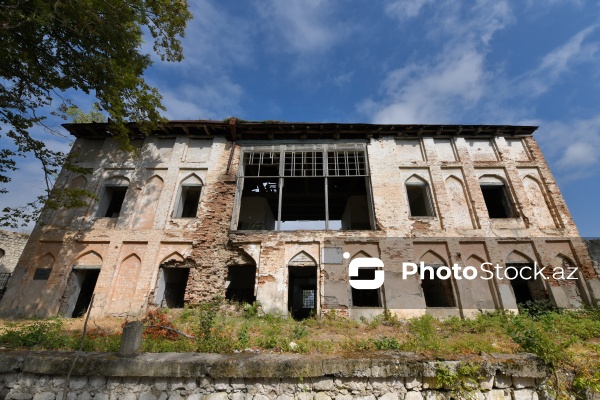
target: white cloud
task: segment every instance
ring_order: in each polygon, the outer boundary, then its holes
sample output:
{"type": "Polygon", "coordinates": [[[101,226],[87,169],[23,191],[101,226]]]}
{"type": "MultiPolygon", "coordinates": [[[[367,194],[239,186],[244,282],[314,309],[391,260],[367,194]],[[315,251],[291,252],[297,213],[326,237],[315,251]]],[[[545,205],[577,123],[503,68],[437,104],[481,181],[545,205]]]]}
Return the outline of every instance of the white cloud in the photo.
{"type": "Polygon", "coordinates": [[[536,135],[536,139],[542,147],[549,161],[557,166],[553,171],[559,175],[566,176],[570,179],[581,177],[585,174],[595,173],[600,165],[600,114],[590,118],[573,120],[562,122],[555,121],[541,122],[540,127],[540,132],[536,135]]]}
{"type": "MultiPolygon", "coordinates": [[[[461,2],[446,2],[437,4],[434,18],[428,22],[432,38],[444,45],[440,53],[390,71],[382,84],[383,99],[379,101],[369,99],[359,104],[358,109],[369,116],[375,123],[454,123],[468,111],[473,109],[487,92],[492,73],[486,70],[486,57],[489,51],[488,46],[495,32],[512,23],[513,19],[512,11],[506,1],[477,0],[470,8],[461,2]]],[[[398,8],[403,3],[394,3],[398,8]]],[[[411,8],[409,12],[417,12],[411,8]]]]}
{"type": "Polygon", "coordinates": [[[600,45],[598,41],[586,41],[593,32],[597,29],[596,25],[585,28],[571,37],[567,42],[548,53],[542,58],[537,68],[517,78],[514,83],[514,89],[518,89],[524,94],[528,96],[538,96],[548,91],[551,87],[559,82],[561,77],[568,73],[577,65],[592,61],[597,61],[600,45]]]}
{"type": "Polygon", "coordinates": [[[394,0],[388,2],[385,7],[385,11],[387,14],[400,20],[401,22],[414,17],[418,16],[423,8],[428,5],[433,3],[433,0],[394,0]]]}
{"type": "Polygon", "coordinates": [[[363,111],[372,112],[372,118],[375,123],[442,123],[451,122],[455,119],[459,108],[472,106],[481,96],[485,85],[484,76],[483,55],[473,50],[463,51],[457,50],[447,55],[434,65],[428,66],[413,64],[390,73],[384,85],[389,100],[381,104],[367,102],[362,104],[363,111]]]}
{"type": "Polygon", "coordinates": [[[301,54],[326,51],[341,40],[350,30],[336,18],[335,8],[332,0],[269,0],[267,1],[255,2],[256,9],[261,17],[261,21],[265,30],[270,36],[272,41],[278,50],[301,54]]]}

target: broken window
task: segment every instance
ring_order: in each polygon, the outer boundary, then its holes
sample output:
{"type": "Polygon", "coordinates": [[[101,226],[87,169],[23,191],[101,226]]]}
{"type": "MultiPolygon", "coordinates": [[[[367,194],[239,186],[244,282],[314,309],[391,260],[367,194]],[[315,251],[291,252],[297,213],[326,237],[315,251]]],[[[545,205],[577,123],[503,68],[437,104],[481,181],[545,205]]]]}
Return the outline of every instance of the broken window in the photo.
{"type": "Polygon", "coordinates": [[[289,230],[312,229],[353,230],[371,229],[374,225],[370,194],[370,180],[364,145],[356,144],[343,147],[322,145],[288,146],[271,147],[268,151],[258,148],[244,150],[238,183],[239,212],[237,222],[237,230],[289,230]]]}
{"type": "Polygon", "coordinates": [[[113,178],[108,180],[105,186],[104,193],[100,202],[96,217],[118,218],[122,208],[129,183],[125,178],[113,178]]]}
{"type": "Polygon", "coordinates": [[[179,198],[174,211],[173,218],[196,218],[199,204],[202,186],[202,182],[199,177],[193,174],[182,181],[179,196],[179,198]]]}
{"type": "MultiPolygon", "coordinates": [[[[351,288],[352,306],[357,307],[381,307],[380,289],[359,289],[351,288]]],[[[357,277],[350,277],[354,280],[375,280],[375,269],[369,268],[359,268],[357,277]]]]}
{"type": "Polygon", "coordinates": [[[455,307],[456,305],[453,293],[451,279],[441,279],[436,276],[435,269],[440,266],[432,265],[433,270],[425,270],[421,281],[421,285],[425,299],[426,307],[455,307]]]}
{"type": "Polygon", "coordinates": [[[415,176],[413,176],[406,181],[406,189],[411,217],[432,217],[434,214],[431,199],[429,193],[429,185],[423,180],[415,176]]]}
{"type": "Polygon", "coordinates": [[[237,265],[233,266],[229,266],[228,269],[225,299],[251,304],[255,302],[256,298],[254,292],[255,286],[256,266],[237,265]]]}
{"type": "Polygon", "coordinates": [[[178,308],[184,308],[184,297],[189,275],[189,268],[161,267],[159,271],[155,302],[159,307],[178,308]]]}
{"type": "Polygon", "coordinates": [[[490,218],[510,218],[514,217],[513,209],[508,192],[507,188],[503,181],[498,178],[489,176],[485,176],[480,179],[480,186],[488,212],[490,218]]]}

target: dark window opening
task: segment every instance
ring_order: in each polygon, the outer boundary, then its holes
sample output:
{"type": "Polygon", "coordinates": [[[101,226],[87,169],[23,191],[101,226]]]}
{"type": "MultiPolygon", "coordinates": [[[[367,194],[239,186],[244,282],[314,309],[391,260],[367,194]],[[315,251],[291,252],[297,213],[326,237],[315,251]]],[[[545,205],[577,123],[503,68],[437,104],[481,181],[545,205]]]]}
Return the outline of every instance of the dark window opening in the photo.
{"type": "MultiPolygon", "coordinates": [[[[359,289],[351,288],[352,304],[355,307],[381,307],[380,289],[359,289]]],[[[352,280],[375,280],[375,269],[361,268],[360,267],[358,277],[351,277],[352,280]]]]}
{"type": "Polygon", "coordinates": [[[422,280],[421,285],[424,295],[426,307],[455,307],[456,305],[453,293],[451,279],[441,279],[431,275],[431,274],[426,271],[422,280]]]}
{"type": "Polygon", "coordinates": [[[242,158],[244,176],[239,178],[238,185],[242,185],[237,230],[321,230],[325,229],[338,230],[363,230],[372,229],[372,215],[369,199],[369,179],[367,171],[366,156],[364,151],[337,151],[313,150],[312,151],[246,152],[242,158]]]}
{"type": "Polygon", "coordinates": [[[488,212],[490,218],[509,218],[513,217],[512,207],[507,192],[505,185],[485,185],[481,184],[481,189],[486,205],[488,212]]]}
{"type": "Polygon", "coordinates": [[[180,199],[174,218],[196,218],[197,215],[201,192],[202,187],[198,186],[182,186],[181,190],[180,199]]]}
{"type": "Polygon", "coordinates": [[[162,307],[175,308],[184,308],[184,297],[189,275],[189,268],[171,268],[161,267],[159,273],[159,279],[157,287],[156,300],[156,304],[162,307]]]}
{"type": "Polygon", "coordinates": [[[429,195],[428,185],[424,184],[420,185],[416,184],[407,184],[406,187],[411,217],[429,217],[434,216],[429,195]]]}
{"type": "Polygon", "coordinates": [[[298,320],[307,318],[316,312],[317,275],[317,267],[297,267],[289,266],[288,294],[288,308],[293,318],[298,320]]]}
{"type": "Polygon", "coordinates": [[[119,217],[124,201],[127,190],[127,187],[117,186],[107,186],[97,214],[100,217],[115,218],[119,217]]]}
{"type": "MultiPolygon", "coordinates": [[[[541,281],[537,279],[534,279],[533,264],[511,264],[506,267],[514,267],[519,273],[515,278],[510,280],[510,283],[512,287],[517,305],[522,305],[528,302],[538,300],[544,300],[548,299],[548,296],[541,281]]],[[[511,270],[507,275],[512,278],[515,273],[516,272],[511,270]]]]}
{"type": "Polygon", "coordinates": [[[90,304],[100,271],[99,269],[87,269],[83,270],[74,270],[76,290],[79,290],[75,304],[71,315],[70,316],[74,318],[85,315],[90,304]]]}
{"type": "Polygon", "coordinates": [[[254,266],[234,265],[236,266],[229,266],[228,271],[225,297],[227,300],[231,300],[243,303],[247,303],[251,304],[255,302],[256,298],[254,292],[255,287],[256,267],[254,266]]]}

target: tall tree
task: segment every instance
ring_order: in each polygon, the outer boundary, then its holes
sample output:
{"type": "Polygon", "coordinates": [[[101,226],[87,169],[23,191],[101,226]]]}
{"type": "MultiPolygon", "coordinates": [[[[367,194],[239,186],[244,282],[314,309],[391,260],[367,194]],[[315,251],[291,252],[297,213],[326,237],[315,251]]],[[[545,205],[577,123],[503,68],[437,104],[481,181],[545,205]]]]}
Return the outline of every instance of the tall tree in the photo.
{"type": "MultiPolygon", "coordinates": [[[[127,122],[139,122],[147,132],[163,121],[160,112],[165,110],[158,91],[144,82],[143,73],[152,64],[151,57],[142,48],[144,38],[152,38],[154,51],[164,61],[181,61],[183,56],[180,40],[191,17],[186,0],[6,0],[0,3],[0,47],[3,51],[0,67],[0,134],[12,139],[15,149],[0,149],[0,184],[10,182],[9,173],[17,168],[17,158],[32,154],[40,161],[46,177],[46,195],[50,195],[51,179],[65,162],[65,155],[48,149],[43,142],[32,137],[30,130],[36,124],[44,124],[45,118],[40,111],[58,100],[60,105],[57,111],[63,114],[74,107],[67,95],[74,90],[94,95],[101,110],[109,115],[112,130],[126,149],[128,145],[127,122]]],[[[30,211],[5,208],[0,225],[16,226],[16,217],[29,216],[30,211]]],[[[65,203],[58,199],[47,204],[57,207],[65,203]]],[[[0,193],[7,191],[0,186],[0,193]]]]}

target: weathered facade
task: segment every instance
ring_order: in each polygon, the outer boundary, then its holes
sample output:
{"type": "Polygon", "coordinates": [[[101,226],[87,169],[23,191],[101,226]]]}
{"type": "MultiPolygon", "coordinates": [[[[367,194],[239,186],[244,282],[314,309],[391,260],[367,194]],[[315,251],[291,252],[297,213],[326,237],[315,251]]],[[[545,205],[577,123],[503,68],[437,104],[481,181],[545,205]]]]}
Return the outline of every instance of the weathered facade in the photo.
{"type": "MultiPolygon", "coordinates": [[[[98,200],[81,209],[45,211],[32,234],[0,306],[2,315],[79,316],[86,310],[94,292],[92,312],[97,315],[130,315],[143,313],[149,306],[183,307],[217,295],[250,302],[258,299],[266,312],[289,312],[296,317],[333,310],[358,318],[389,311],[403,318],[429,313],[441,317],[453,315],[467,317],[483,310],[515,309],[521,301],[547,299],[566,309],[594,304],[600,296],[599,274],[576,228],[553,177],[532,135],[535,126],[450,126],[240,122],[232,121],[171,121],[155,134],[134,136],[132,142],[140,151],[135,157],[120,150],[105,124],[72,124],[65,127],[77,138],[72,151],[73,161],[94,171],[88,176],[62,171],[55,187],[85,188],[96,193],[98,200]],[[347,265],[358,257],[378,258],[384,263],[385,283],[378,289],[359,290],[351,288],[347,265]],[[493,272],[492,279],[439,278],[436,273],[452,265],[473,267],[480,277],[493,272]],[[424,277],[408,273],[404,262],[418,264],[428,271],[424,277]],[[502,279],[506,272],[521,274],[514,279],[502,279]],[[536,276],[527,272],[536,266],[544,271],[536,276]]],[[[372,279],[376,268],[362,269],[357,278],[372,279]]]]}

